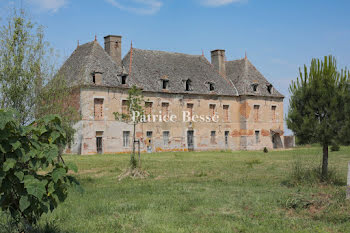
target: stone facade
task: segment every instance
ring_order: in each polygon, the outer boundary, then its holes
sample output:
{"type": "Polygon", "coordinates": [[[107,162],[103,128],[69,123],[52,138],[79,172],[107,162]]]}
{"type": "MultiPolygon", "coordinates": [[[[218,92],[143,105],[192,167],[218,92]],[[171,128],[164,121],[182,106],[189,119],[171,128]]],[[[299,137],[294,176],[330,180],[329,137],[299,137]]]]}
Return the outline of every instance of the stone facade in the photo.
{"type": "Polygon", "coordinates": [[[212,52],[212,64],[202,56],[197,56],[162,52],[131,49],[124,59],[120,58],[121,37],[117,37],[118,47],[113,44],[114,38],[106,37],[104,52],[96,41],[78,47],[60,70],[78,88],[72,97],[72,101],[81,114],[81,120],[75,125],[76,131],[75,139],[68,152],[80,154],[111,153],[126,153],[132,151],[132,142],[133,126],[129,124],[115,120],[114,112],[123,112],[123,101],[127,100],[129,88],[133,85],[142,88],[149,114],[156,115],[162,114],[166,110],[168,114],[177,116],[177,120],[173,122],[155,122],[139,123],[136,128],[136,137],[140,142],[141,151],[160,152],[164,151],[213,150],[259,150],[265,147],[270,149],[283,147],[283,96],[275,90],[272,91],[272,86],[251,64],[246,58],[230,62],[224,62],[225,50],[216,50],[212,52]],[[183,122],[184,111],[191,111],[193,115],[218,116],[218,122],[183,122]],[[169,88],[164,86],[163,80],[168,80],[169,88]],[[187,81],[191,79],[191,88],[187,86],[187,81]],[[115,52],[109,50],[114,48],[119,50],[115,52]],[[248,89],[252,89],[252,93],[247,93],[248,89]]]}

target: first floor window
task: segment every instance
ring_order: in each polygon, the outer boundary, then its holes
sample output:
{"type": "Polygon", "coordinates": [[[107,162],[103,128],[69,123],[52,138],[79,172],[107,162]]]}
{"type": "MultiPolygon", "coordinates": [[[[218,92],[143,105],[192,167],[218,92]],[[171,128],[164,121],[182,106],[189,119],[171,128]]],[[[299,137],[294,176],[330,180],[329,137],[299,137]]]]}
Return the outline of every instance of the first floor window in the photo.
{"type": "Polygon", "coordinates": [[[129,147],[129,143],[130,131],[123,131],[123,147],[129,147]]]}
{"type": "Polygon", "coordinates": [[[169,131],[164,131],[163,134],[163,140],[164,146],[167,146],[169,143],[169,131]]]}

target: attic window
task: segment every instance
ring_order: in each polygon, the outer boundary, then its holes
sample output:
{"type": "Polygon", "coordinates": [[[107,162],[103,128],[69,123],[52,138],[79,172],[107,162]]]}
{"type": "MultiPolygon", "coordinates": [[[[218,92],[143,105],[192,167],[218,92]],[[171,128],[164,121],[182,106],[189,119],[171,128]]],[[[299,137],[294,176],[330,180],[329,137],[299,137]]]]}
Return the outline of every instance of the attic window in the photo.
{"type": "Polygon", "coordinates": [[[206,82],[207,86],[208,84],[209,91],[214,91],[215,90],[215,86],[214,83],[210,82],[206,82]]]}
{"type": "Polygon", "coordinates": [[[258,84],[254,83],[256,84],[252,84],[253,91],[256,92],[258,87],[258,84]]]}
{"type": "Polygon", "coordinates": [[[169,86],[169,80],[162,80],[162,86],[163,90],[167,90],[169,86]]]}
{"type": "Polygon", "coordinates": [[[189,78],[187,81],[186,79],[185,88],[186,91],[191,91],[192,89],[192,82],[189,78]]]}
{"type": "Polygon", "coordinates": [[[122,85],[125,85],[126,83],[127,76],[125,75],[124,74],[121,78],[121,81],[122,85]]]}
{"type": "Polygon", "coordinates": [[[273,90],[273,86],[270,84],[268,84],[267,87],[268,92],[271,94],[272,94],[273,90]]]}
{"type": "Polygon", "coordinates": [[[92,75],[94,85],[96,82],[96,77],[94,73],[92,75]]]}
{"type": "Polygon", "coordinates": [[[92,75],[92,82],[97,85],[101,85],[102,83],[102,73],[98,72],[94,72],[90,75],[92,75]]]}

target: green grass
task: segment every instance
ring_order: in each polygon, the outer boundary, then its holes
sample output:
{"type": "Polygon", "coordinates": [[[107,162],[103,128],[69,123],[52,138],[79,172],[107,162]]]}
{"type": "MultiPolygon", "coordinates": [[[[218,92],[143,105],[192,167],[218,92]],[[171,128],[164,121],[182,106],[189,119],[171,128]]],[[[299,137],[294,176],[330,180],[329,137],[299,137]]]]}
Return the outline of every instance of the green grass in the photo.
{"type": "MultiPolygon", "coordinates": [[[[79,168],[78,178],[85,190],[84,194],[73,191],[65,202],[52,213],[44,216],[41,220],[41,225],[51,221],[61,232],[161,232],[295,232],[348,232],[350,228],[350,203],[345,201],[345,185],[330,185],[310,183],[297,185],[286,185],[290,177],[296,160],[317,166],[321,163],[321,147],[311,147],[285,151],[255,152],[203,152],[142,154],[143,168],[151,174],[149,178],[142,180],[125,179],[119,182],[117,177],[128,165],[129,155],[64,156],[65,162],[75,162],[79,168]]],[[[350,159],[350,147],[342,147],[340,151],[330,153],[330,167],[338,172],[340,181],[346,183],[347,164],[350,159]]]]}

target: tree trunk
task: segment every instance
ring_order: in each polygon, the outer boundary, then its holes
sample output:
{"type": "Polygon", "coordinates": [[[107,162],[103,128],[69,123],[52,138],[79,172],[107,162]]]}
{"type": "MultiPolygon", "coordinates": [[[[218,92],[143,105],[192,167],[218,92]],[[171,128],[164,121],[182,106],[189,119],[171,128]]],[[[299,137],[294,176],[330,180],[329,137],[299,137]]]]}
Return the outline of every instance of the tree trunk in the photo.
{"type": "Polygon", "coordinates": [[[136,134],[135,130],[136,132],[136,125],[134,122],[133,127],[133,146],[132,159],[135,159],[135,141],[136,137],[135,132],[136,134]]]}
{"type": "Polygon", "coordinates": [[[323,181],[327,178],[328,174],[328,145],[323,145],[323,153],[322,170],[322,181],[323,181]]]}

